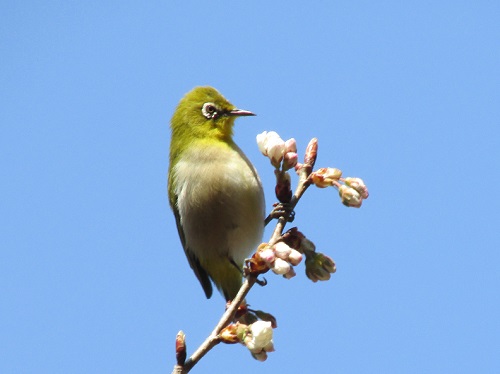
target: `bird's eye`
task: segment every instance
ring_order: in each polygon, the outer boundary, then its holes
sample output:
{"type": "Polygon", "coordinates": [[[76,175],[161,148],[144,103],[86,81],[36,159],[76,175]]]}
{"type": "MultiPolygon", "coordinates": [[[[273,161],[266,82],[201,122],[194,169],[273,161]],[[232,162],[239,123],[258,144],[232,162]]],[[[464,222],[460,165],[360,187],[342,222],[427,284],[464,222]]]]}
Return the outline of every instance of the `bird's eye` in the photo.
{"type": "Polygon", "coordinates": [[[207,103],[203,104],[202,110],[202,114],[208,119],[215,118],[217,115],[217,110],[216,106],[212,103],[208,102],[210,103],[207,103]]]}

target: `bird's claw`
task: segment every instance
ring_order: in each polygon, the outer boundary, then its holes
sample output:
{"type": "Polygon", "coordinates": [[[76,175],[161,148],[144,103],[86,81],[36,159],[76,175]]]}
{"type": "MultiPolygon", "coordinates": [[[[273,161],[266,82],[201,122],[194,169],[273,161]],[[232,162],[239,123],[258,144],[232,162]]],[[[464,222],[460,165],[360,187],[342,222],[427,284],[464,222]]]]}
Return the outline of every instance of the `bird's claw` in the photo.
{"type": "Polygon", "coordinates": [[[263,280],[256,279],[256,283],[261,286],[263,286],[267,285],[268,282],[267,282],[266,278],[261,279],[263,280]]]}
{"type": "Polygon", "coordinates": [[[266,218],[265,222],[266,226],[272,219],[278,219],[281,217],[285,217],[288,223],[289,222],[293,222],[295,217],[295,212],[292,207],[289,203],[275,203],[273,209],[267,218],[266,218]]]}

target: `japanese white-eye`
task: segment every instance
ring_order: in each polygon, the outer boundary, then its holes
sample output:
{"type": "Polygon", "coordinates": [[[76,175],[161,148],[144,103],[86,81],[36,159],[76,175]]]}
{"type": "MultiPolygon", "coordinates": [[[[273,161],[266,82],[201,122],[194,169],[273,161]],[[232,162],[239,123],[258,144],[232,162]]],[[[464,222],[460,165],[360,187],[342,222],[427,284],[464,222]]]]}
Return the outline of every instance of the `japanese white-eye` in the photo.
{"type": "Polygon", "coordinates": [[[227,300],[233,300],[242,284],[242,269],[244,260],[261,242],[264,226],[264,196],[260,179],[254,167],[233,140],[233,127],[236,118],[242,116],[254,116],[252,112],[236,108],[212,87],[196,87],[181,99],[171,120],[170,162],[168,180],[168,192],[170,204],[174,213],[181,242],[190,265],[201,284],[207,298],[211,298],[212,290],[211,279],[227,300]]]}

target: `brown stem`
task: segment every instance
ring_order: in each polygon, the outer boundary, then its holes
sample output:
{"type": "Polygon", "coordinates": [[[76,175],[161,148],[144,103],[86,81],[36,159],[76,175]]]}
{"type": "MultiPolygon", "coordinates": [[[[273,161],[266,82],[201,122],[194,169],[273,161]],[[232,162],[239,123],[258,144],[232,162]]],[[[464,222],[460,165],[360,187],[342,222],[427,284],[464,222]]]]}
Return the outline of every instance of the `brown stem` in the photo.
{"type": "Polygon", "coordinates": [[[238,308],[241,304],[252,287],[257,282],[257,277],[251,274],[246,277],[238,293],[229,306],[214,329],[210,335],[191,356],[184,365],[185,373],[189,372],[192,367],[206,354],[216,345],[220,343],[219,334],[224,327],[231,323],[235,316],[238,308]]]}

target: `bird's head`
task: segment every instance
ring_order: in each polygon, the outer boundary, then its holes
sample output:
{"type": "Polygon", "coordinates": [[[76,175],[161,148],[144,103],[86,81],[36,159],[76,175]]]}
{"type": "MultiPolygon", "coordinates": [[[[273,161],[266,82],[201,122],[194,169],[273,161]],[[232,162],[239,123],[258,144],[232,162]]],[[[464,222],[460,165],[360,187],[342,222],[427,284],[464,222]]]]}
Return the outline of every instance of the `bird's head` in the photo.
{"type": "Polygon", "coordinates": [[[253,116],[254,114],[248,111],[239,109],[232,104],[214,88],[206,86],[204,87],[196,87],[185,95],[180,101],[171,121],[172,135],[172,140],[176,139],[184,143],[198,138],[209,140],[211,139],[219,141],[231,141],[233,132],[234,121],[237,116],[253,116]]]}

